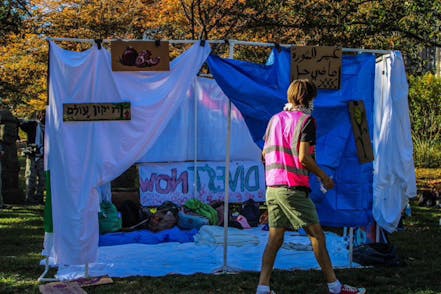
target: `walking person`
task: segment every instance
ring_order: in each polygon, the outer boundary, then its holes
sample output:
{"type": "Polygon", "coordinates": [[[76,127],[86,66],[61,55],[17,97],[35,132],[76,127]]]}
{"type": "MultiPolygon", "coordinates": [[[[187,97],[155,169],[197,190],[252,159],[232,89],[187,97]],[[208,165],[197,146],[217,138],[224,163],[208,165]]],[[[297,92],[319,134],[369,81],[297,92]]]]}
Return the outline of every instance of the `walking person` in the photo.
{"type": "Polygon", "coordinates": [[[1,147],[0,156],[1,171],[0,176],[0,184],[1,192],[0,207],[5,208],[10,207],[6,204],[21,203],[20,198],[19,200],[20,194],[18,183],[19,175],[19,165],[16,142],[18,138],[18,119],[12,114],[10,106],[0,96],[0,143],[1,147]]]}
{"type": "Polygon", "coordinates": [[[315,122],[311,115],[312,111],[312,103],[317,94],[316,86],[308,80],[294,80],[287,91],[288,101],[283,111],[273,116],[268,124],[264,139],[265,143],[262,155],[265,165],[265,173],[267,189],[266,194],[266,200],[269,218],[269,238],[262,259],[262,266],[256,294],[275,293],[270,290],[270,279],[277,253],[283,243],[285,231],[290,228],[296,229],[303,228],[309,236],[316,259],[322,270],[330,293],[349,294],[347,293],[362,294],[367,291],[363,288],[356,288],[346,285],[342,285],[336,277],[326,246],[326,239],[322,228],[320,224],[316,208],[309,196],[310,191],[309,174],[311,172],[316,175],[327,190],[334,188],[334,181],[315,163],[314,154],[316,129],[315,122]]]}
{"type": "Polygon", "coordinates": [[[44,133],[45,111],[41,111],[37,113],[37,120],[22,121],[20,124],[20,128],[27,134],[27,147],[25,151],[26,157],[26,167],[25,171],[26,189],[26,201],[31,204],[44,204],[45,177],[44,170],[44,133]]]}

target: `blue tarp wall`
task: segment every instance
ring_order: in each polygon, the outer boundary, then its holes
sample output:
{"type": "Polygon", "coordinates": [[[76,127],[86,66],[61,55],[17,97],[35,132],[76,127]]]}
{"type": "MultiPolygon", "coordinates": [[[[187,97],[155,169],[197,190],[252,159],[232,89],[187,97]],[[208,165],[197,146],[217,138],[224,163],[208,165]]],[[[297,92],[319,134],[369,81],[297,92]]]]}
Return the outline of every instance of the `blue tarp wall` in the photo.
{"type": "MultiPolygon", "coordinates": [[[[316,205],[322,225],[334,227],[353,226],[364,226],[372,222],[373,176],[373,163],[360,164],[358,157],[349,114],[348,101],[362,100],[366,108],[370,133],[372,140],[375,66],[375,54],[360,54],[351,56],[343,56],[341,89],[337,90],[320,90],[314,102],[314,108],[313,115],[317,122],[317,161],[321,168],[334,178],[336,188],[324,194],[320,190],[317,178],[311,177],[312,192],[311,196],[316,205]]],[[[281,111],[287,101],[286,94],[290,81],[290,70],[291,64],[290,51],[286,49],[272,51],[271,58],[271,64],[264,65],[230,59],[224,59],[214,55],[209,56],[208,63],[210,70],[220,87],[242,114],[244,118],[254,141],[259,147],[263,148],[263,138],[269,119],[275,114],[281,111]]]]}

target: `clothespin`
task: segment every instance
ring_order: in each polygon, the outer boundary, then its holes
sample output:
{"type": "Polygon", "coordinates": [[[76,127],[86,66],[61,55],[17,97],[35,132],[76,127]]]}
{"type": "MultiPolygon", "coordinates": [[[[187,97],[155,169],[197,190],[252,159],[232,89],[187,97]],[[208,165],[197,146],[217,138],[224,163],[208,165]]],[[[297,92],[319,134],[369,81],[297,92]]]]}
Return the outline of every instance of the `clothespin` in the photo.
{"type": "Polygon", "coordinates": [[[280,52],[281,51],[281,47],[279,43],[275,42],[274,45],[275,49],[276,49],[280,52]]]}
{"type": "Polygon", "coordinates": [[[160,47],[161,43],[162,42],[158,39],[159,40],[155,40],[155,45],[158,47],[160,47]]]}
{"type": "Polygon", "coordinates": [[[200,46],[204,47],[205,45],[206,40],[202,39],[200,41],[200,46]]]}

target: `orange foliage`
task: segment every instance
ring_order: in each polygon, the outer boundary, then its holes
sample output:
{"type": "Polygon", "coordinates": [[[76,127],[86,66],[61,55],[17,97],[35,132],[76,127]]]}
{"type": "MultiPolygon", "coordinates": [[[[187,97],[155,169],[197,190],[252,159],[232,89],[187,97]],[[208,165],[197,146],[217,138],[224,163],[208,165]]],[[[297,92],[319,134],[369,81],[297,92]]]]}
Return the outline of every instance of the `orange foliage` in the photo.
{"type": "MultiPolygon", "coordinates": [[[[335,45],[344,47],[388,49],[392,46],[399,50],[416,50],[414,45],[439,39],[440,31],[432,28],[439,28],[441,9],[434,1],[425,1],[422,7],[421,1],[377,0],[372,1],[356,0],[329,1],[325,0],[275,0],[257,1],[235,0],[99,0],[95,1],[73,0],[68,1],[50,0],[34,0],[28,10],[33,14],[25,18],[22,32],[18,34],[10,33],[0,50],[0,88],[3,98],[11,103],[18,114],[25,114],[33,108],[40,109],[46,100],[46,71],[47,47],[44,37],[57,37],[99,39],[138,39],[147,38],[168,40],[191,39],[231,39],[261,42],[275,42],[285,44],[294,44],[300,42],[309,45],[335,45]]],[[[235,49],[235,57],[254,61],[265,59],[268,53],[266,49],[243,47],[235,49]]],[[[76,50],[85,50],[91,45],[66,42],[61,44],[65,49],[76,50]]],[[[176,57],[183,48],[176,46],[171,52],[171,57],[176,57]]],[[[215,51],[223,53],[227,50],[221,51],[222,46],[213,46],[215,51]]]]}
{"type": "Polygon", "coordinates": [[[2,95],[4,100],[12,109],[17,116],[22,117],[30,114],[35,110],[40,110],[44,108],[47,100],[46,90],[47,56],[47,45],[45,41],[32,33],[27,35],[10,35],[8,41],[8,46],[0,47],[0,62],[3,66],[0,67],[0,79],[2,82],[2,95]]]}

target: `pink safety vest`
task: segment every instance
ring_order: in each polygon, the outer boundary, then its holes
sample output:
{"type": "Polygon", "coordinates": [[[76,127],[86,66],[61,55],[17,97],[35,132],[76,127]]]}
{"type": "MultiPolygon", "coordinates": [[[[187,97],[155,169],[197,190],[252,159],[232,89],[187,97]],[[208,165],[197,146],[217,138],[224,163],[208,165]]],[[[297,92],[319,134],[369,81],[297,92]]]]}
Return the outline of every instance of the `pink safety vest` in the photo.
{"type": "MultiPolygon", "coordinates": [[[[302,128],[311,116],[299,111],[282,111],[272,117],[268,125],[264,139],[265,139],[264,150],[265,158],[266,182],[267,186],[284,186],[293,187],[300,186],[310,188],[309,177],[309,171],[300,163],[299,156],[299,148],[302,128]]],[[[310,153],[314,154],[314,146],[311,146],[310,153]]]]}

